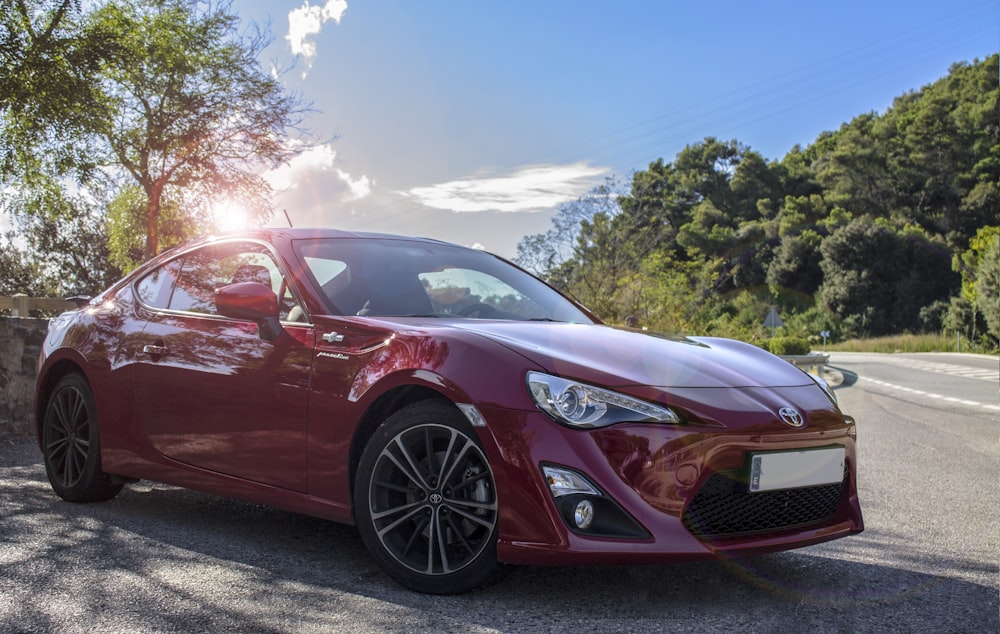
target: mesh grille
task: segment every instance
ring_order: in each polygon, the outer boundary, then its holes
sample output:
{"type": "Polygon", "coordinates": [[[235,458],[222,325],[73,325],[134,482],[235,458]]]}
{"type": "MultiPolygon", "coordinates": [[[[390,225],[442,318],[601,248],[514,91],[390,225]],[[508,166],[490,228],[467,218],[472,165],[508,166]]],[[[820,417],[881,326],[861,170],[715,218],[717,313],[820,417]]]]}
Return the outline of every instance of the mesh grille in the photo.
{"type": "Polygon", "coordinates": [[[822,523],[833,517],[846,487],[848,472],[845,464],[844,478],[840,483],[796,489],[749,493],[745,477],[738,472],[719,472],[710,477],[695,496],[684,515],[684,524],[694,535],[708,539],[801,528],[822,523]]]}

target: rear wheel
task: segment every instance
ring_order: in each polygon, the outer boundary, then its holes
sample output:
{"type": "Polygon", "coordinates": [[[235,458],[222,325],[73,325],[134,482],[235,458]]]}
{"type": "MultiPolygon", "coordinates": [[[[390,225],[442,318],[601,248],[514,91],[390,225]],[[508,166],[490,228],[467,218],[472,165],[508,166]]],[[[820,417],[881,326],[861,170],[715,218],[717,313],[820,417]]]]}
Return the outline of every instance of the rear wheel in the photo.
{"type": "Polygon", "coordinates": [[[401,584],[417,591],[438,594],[462,593],[486,585],[497,577],[496,545],[498,528],[498,507],[493,473],[472,428],[461,413],[452,404],[438,401],[424,401],[404,408],[389,418],[376,432],[363,452],[355,485],[355,511],[358,527],[365,544],[384,571],[401,584]]]}
{"type": "Polygon", "coordinates": [[[42,446],[47,476],[54,491],[65,500],[73,502],[92,502],[108,500],[118,493],[124,485],[115,482],[101,470],[98,422],[92,393],[85,379],[80,374],[68,374],[58,382],[47,403],[42,432],[42,446]]]}

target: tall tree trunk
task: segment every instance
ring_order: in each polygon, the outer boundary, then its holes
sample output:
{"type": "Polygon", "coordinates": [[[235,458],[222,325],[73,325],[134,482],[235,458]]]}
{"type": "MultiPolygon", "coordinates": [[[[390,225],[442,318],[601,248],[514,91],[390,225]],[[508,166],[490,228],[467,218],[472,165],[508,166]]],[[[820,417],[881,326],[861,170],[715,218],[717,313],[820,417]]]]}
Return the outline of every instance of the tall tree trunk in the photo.
{"type": "Polygon", "coordinates": [[[159,252],[159,243],[158,224],[161,207],[161,197],[165,180],[161,178],[153,181],[152,186],[147,189],[148,200],[147,204],[146,223],[146,241],[144,253],[144,260],[148,261],[159,252]]]}

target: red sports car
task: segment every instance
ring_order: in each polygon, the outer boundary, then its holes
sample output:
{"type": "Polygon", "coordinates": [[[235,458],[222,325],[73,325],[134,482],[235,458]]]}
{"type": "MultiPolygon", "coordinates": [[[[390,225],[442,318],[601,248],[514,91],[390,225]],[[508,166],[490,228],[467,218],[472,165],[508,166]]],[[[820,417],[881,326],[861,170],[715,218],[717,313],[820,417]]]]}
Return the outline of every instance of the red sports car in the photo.
{"type": "Polygon", "coordinates": [[[588,311],[516,266],[485,252],[425,239],[324,230],[264,229],[198,241],[154,258],[79,310],[53,318],[41,355],[37,383],[37,432],[51,486],[60,497],[75,502],[108,500],[134,479],[148,479],[353,524],[385,573],[414,590],[435,593],[465,592],[492,581],[504,564],[629,564],[757,553],[801,547],[860,532],[864,528],[856,490],[855,423],[840,410],[826,384],[756,347],[727,339],[667,337],[604,325],[588,311]]]}

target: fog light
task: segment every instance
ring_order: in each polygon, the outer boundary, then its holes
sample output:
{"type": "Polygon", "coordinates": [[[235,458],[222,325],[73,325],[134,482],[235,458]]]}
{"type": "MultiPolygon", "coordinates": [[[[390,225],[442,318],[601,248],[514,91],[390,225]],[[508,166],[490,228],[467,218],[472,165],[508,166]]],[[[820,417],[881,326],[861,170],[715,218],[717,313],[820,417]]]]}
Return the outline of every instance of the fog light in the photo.
{"type": "Polygon", "coordinates": [[[589,499],[584,499],[577,503],[574,512],[574,520],[576,527],[582,530],[589,528],[593,521],[594,517],[594,507],[592,503],[589,499]]]}

